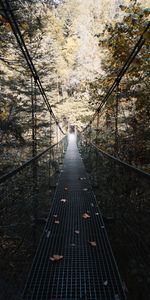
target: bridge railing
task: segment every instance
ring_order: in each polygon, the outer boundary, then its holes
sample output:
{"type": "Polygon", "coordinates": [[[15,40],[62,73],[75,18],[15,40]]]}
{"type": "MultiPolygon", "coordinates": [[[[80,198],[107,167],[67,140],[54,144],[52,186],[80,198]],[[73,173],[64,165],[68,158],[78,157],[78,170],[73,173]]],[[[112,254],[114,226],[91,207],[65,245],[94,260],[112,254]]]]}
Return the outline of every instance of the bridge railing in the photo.
{"type": "MultiPolygon", "coordinates": [[[[33,198],[36,198],[36,203],[38,203],[38,199],[42,194],[42,198],[44,198],[44,194],[48,192],[46,191],[52,188],[55,183],[53,185],[53,178],[57,172],[59,174],[61,164],[63,163],[64,154],[67,146],[67,137],[64,137],[60,142],[48,148],[16,169],[1,177],[0,178],[0,189],[1,193],[0,208],[2,211],[6,211],[6,216],[10,207],[10,209],[18,203],[23,203],[25,208],[27,203],[31,205],[33,198]]],[[[7,216],[6,219],[8,221],[7,216]]]]}
{"type": "Polygon", "coordinates": [[[12,274],[11,282],[14,276],[15,280],[14,284],[21,285],[24,281],[28,268],[30,265],[42,232],[46,222],[51,204],[53,194],[57,185],[62,166],[64,156],[67,145],[67,137],[65,137],[57,144],[51,146],[43,152],[13,171],[0,178],[0,193],[1,197],[0,202],[0,227],[1,237],[0,241],[1,257],[0,267],[4,278],[12,274]],[[24,270],[22,273],[20,269],[24,270]]]}
{"type": "MultiPolygon", "coordinates": [[[[3,43],[2,47],[8,51],[3,51],[0,57],[1,65],[0,81],[1,85],[0,106],[0,153],[1,157],[0,162],[0,251],[1,260],[0,261],[1,277],[5,279],[2,285],[2,290],[6,289],[2,298],[7,294],[9,299],[17,299],[16,292],[10,289],[9,295],[9,284],[20,288],[21,284],[32,259],[50,208],[51,204],[52,195],[56,186],[64,155],[67,144],[67,138],[62,128],[67,126],[65,122],[60,123],[52,109],[52,85],[56,93],[55,96],[59,93],[55,77],[51,83],[51,72],[48,67],[47,71],[43,76],[40,67],[41,59],[41,44],[33,40],[31,35],[31,23],[34,25],[33,16],[34,5],[31,5],[31,9],[29,18],[31,22],[30,26],[26,24],[29,29],[27,35],[29,39],[24,35],[21,24],[25,23],[24,13],[25,13],[23,5],[6,0],[0,0],[1,31],[3,43]]],[[[39,30],[39,41],[42,41],[42,31],[39,30]]]]}
{"type": "Polygon", "coordinates": [[[136,291],[137,287],[137,282],[141,282],[141,287],[148,291],[149,257],[149,250],[150,244],[149,233],[150,197],[150,190],[149,186],[150,180],[150,175],[143,172],[113,157],[102,151],[88,141],[85,137],[80,135],[78,138],[78,146],[83,160],[85,164],[92,187],[97,198],[99,207],[102,213],[107,229],[110,240],[121,270],[124,272],[123,276],[128,284],[127,285],[136,291]]]}

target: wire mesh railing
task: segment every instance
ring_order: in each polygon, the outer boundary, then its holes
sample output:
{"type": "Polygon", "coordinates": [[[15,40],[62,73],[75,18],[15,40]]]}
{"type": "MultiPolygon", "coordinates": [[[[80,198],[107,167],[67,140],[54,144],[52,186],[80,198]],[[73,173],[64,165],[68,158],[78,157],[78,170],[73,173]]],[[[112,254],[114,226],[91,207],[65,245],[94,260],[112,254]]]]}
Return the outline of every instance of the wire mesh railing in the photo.
{"type": "Polygon", "coordinates": [[[0,262],[1,276],[4,281],[0,284],[3,288],[1,293],[2,299],[19,299],[17,297],[26,277],[44,227],[46,223],[53,195],[61,170],[64,156],[67,145],[67,137],[65,137],[57,144],[51,147],[47,150],[39,157],[35,158],[15,173],[11,172],[6,177],[1,177],[0,192],[1,196],[0,205],[0,244],[1,258],[0,262]],[[14,294],[14,288],[16,288],[18,292],[14,294]],[[4,289],[6,285],[8,289],[4,289]]]}
{"type": "Polygon", "coordinates": [[[149,182],[150,176],[128,165],[114,159],[105,153],[101,151],[94,145],[88,142],[85,138],[80,136],[78,139],[78,145],[81,156],[85,164],[89,177],[92,186],[96,195],[100,209],[102,213],[104,221],[106,225],[109,238],[117,261],[123,277],[129,289],[129,295],[133,295],[138,298],[142,290],[141,300],[149,293],[149,246],[150,248],[149,231],[150,195],[149,182]]]}
{"type": "MultiPolygon", "coordinates": [[[[51,81],[53,70],[48,67],[43,73],[43,68],[46,64],[42,55],[41,42],[42,44],[43,34],[42,30],[37,23],[41,16],[39,11],[39,18],[34,16],[34,4],[5,0],[0,0],[0,24],[1,32],[0,37],[1,41],[0,56],[1,65],[0,74],[0,153],[1,157],[0,162],[0,254],[0,264],[1,273],[0,280],[0,298],[4,299],[19,299],[19,291],[26,276],[46,221],[51,204],[51,200],[55,189],[63,161],[64,154],[67,146],[67,135],[63,139],[64,133],[62,128],[65,124],[59,122],[52,109],[49,99],[51,96],[51,86],[58,87],[55,83],[55,78],[51,81]],[[36,34],[36,41],[34,38],[36,34]]],[[[46,55],[51,56],[52,50],[46,55]]]]}

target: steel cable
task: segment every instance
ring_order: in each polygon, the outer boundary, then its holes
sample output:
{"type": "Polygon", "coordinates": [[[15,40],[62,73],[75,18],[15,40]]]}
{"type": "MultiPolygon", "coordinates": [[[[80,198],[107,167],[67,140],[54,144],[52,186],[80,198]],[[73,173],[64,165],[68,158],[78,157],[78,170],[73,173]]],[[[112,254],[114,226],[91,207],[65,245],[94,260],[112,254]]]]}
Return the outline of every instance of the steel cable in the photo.
{"type": "Polygon", "coordinates": [[[88,124],[83,130],[84,131],[90,126],[99,112],[101,111],[106,102],[107,102],[109,98],[112,94],[115,89],[118,85],[125,74],[130,66],[134,59],[137,55],[144,44],[145,42],[145,36],[144,38],[145,33],[149,30],[150,26],[150,22],[149,22],[142,34],[140,38],[135,45],[132,51],[126,61],[110,88],[107,93],[102,100],[101,104],[99,106],[96,110],[92,118],[88,124]]]}
{"type": "Polygon", "coordinates": [[[45,103],[47,107],[49,112],[52,116],[55,121],[56,124],[59,128],[62,133],[65,134],[62,129],[52,109],[45,92],[40,79],[29,52],[27,48],[23,38],[17,22],[12,9],[11,8],[8,0],[5,0],[5,4],[4,5],[3,0],[0,0],[1,5],[6,17],[8,20],[13,32],[15,36],[19,46],[22,52],[24,57],[37,85],[45,103]]]}

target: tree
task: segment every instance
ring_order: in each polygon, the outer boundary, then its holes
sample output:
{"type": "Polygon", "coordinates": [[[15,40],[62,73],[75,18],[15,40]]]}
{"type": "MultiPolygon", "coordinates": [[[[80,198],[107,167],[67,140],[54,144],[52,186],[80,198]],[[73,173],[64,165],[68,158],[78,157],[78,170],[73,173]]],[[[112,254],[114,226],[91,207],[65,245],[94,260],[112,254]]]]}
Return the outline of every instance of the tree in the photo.
{"type": "MultiPolygon", "coordinates": [[[[125,159],[131,163],[142,164],[148,163],[148,138],[149,116],[149,107],[147,99],[149,90],[148,85],[148,75],[149,71],[148,60],[148,51],[149,47],[148,42],[149,31],[145,36],[146,40],[144,45],[122,80],[119,86],[119,90],[114,93],[106,105],[105,111],[103,114],[103,120],[100,122],[108,121],[108,114],[109,116],[109,127],[111,130],[109,133],[109,141],[115,146],[115,128],[116,106],[116,99],[118,98],[119,103],[118,112],[118,131],[120,143],[119,148],[119,153],[120,157],[125,159]]],[[[149,11],[141,7],[139,3],[128,6],[119,6],[124,13],[123,20],[106,26],[102,35],[98,36],[100,49],[105,53],[105,57],[102,62],[102,65],[105,72],[105,75],[90,85],[91,96],[96,100],[89,103],[95,106],[103,99],[103,96],[112,84],[119,71],[127,59],[131,51],[143,32],[146,25],[147,27],[149,11]]],[[[107,125],[103,134],[105,137],[105,142],[108,138],[108,128],[107,125]]],[[[108,146],[104,149],[107,150],[108,146]]]]}

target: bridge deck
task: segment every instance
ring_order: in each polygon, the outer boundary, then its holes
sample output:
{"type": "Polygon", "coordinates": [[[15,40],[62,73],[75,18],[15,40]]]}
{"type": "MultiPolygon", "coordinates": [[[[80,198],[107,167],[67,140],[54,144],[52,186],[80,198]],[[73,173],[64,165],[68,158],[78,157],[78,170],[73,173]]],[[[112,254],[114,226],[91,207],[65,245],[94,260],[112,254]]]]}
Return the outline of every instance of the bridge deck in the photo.
{"type": "Polygon", "coordinates": [[[48,221],[43,234],[32,266],[23,295],[23,299],[64,300],[75,299],[106,300],[121,300],[125,298],[118,271],[108,240],[103,221],[93,193],[89,184],[84,166],[76,145],[75,138],[69,141],[69,143],[65,158],[63,171],[61,174],[59,182],[53,201],[49,216],[48,221]],[[51,261],[53,255],[64,256],[58,261],[51,261]],[[84,220],[83,215],[85,213],[91,217],[84,220]],[[67,201],[60,201],[63,199],[67,201]]]}

